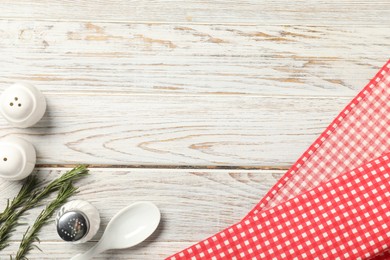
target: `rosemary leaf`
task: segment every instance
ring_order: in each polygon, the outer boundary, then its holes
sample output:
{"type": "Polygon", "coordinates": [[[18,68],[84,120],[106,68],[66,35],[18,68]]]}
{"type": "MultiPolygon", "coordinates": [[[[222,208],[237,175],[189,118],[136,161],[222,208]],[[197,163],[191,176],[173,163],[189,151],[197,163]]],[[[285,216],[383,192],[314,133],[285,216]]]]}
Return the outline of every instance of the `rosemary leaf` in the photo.
{"type": "Polygon", "coordinates": [[[25,202],[33,196],[34,190],[38,184],[38,179],[36,175],[30,175],[25,181],[21,189],[15,198],[14,197],[11,203],[8,202],[6,207],[0,215],[0,250],[1,250],[8,246],[7,242],[15,228],[18,224],[17,222],[18,216],[17,209],[23,206],[25,202]]]}
{"type": "Polygon", "coordinates": [[[31,199],[26,202],[35,206],[41,201],[41,200],[49,195],[53,192],[58,190],[65,184],[69,181],[75,181],[88,174],[88,171],[85,165],[80,165],[64,174],[50,183],[49,185],[38,191],[34,193],[36,194],[31,199]]]}
{"type": "Polygon", "coordinates": [[[12,213],[18,208],[22,206],[26,200],[30,198],[34,189],[37,185],[38,183],[38,179],[36,175],[30,175],[26,180],[23,185],[16,197],[14,197],[11,203],[7,202],[7,206],[6,207],[2,213],[0,213],[0,225],[9,218],[12,213]]]}
{"type": "Polygon", "coordinates": [[[75,188],[69,180],[67,183],[62,186],[58,194],[56,199],[49,204],[40,214],[34,223],[31,228],[27,229],[26,233],[24,235],[14,260],[20,260],[27,259],[26,256],[29,251],[35,248],[39,249],[38,246],[33,244],[35,242],[39,242],[38,234],[43,225],[49,222],[51,217],[56,210],[66,202],[66,200],[76,193],[77,189],[76,186],[75,188]]]}
{"type": "Polygon", "coordinates": [[[18,224],[18,220],[22,214],[28,210],[37,206],[41,203],[42,200],[65,185],[72,181],[75,181],[88,174],[88,170],[85,165],[81,165],[67,172],[58,178],[54,180],[49,184],[45,187],[37,189],[37,181],[34,181],[31,185],[31,187],[26,184],[29,188],[25,187],[25,191],[21,192],[21,194],[18,199],[16,199],[14,204],[18,206],[13,209],[14,210],[7,209],[8,208],[12,207],[13,202],[6,208],[6,213],[7,215],[3,222],[1,222],[0,227],[0,251],[7,247],[11,232],[15,229],[18,224]]]}

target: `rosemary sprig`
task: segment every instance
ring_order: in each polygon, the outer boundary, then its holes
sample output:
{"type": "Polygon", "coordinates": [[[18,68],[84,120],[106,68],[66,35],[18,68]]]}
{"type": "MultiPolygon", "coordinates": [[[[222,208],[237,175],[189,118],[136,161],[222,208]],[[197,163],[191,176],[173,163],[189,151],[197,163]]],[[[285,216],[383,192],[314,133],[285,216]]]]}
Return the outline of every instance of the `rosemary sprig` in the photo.
{"type": "Polygon", "coordinates": [[[10,234],[15,228],[18,224],[18,220],[22,214],[28,210],[37,206],[41,203],[42,200],[54,192],[58,190],[69,182],[77,180],[84,176],[88,174],[87,166],[81,165],[67,172],[58,178],[53,181],[45,187],[40,189],[36,189],[36,187],[33,187],[34,191],[26,193],[22,198],[25,202],[19,206],[20,208],[9,213],[7,218],[1,223],[0,228],[0,251],[8,246],[8,239],[10,238],[10,234]],[[26,199],[25,196],[29,196],[26,199]]]}
{"type": "Polygon", "coordinates": [[[43,225],[45,225],[56,210],[66,202],[66,200],[76,193],[77,189],[76,186],[75,188],[69,180],[65,185],[62,186],[55,200],[53,201],[43,210],[35,221],[31,228],[28,228],[26,232],[23,237],[15,258],[15,260],[22,260],[27,259],[26,256],[29,251],[35,248],[39,249],[40,248],[32,243],[36,242],[40,242],[38,238],[39,232],[43,225]]]}
{"type": "Polygon", "coordinates": [[[15,210],[23,205],[26,200],[30,198],[34,189],[37,185],[38,183],[38,179],[36,175],[30,175],[26,180],[23,185],[16,197],[13,198],[11,204],[9,200],[7,201],[7,205],[3,212],[1,213],[0,214],[0,225],[2,225],[4,221],[6,221],[15,210]]]}

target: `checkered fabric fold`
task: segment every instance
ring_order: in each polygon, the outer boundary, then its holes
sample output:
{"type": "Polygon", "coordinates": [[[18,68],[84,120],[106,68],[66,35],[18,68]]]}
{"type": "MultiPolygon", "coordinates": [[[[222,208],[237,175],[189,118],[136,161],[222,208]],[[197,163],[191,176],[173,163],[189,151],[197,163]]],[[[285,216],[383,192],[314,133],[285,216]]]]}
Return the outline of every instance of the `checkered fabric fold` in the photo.
{"type": "Polygon", "coordinates": [[[390,59],[371,81],[347,106],[280,180],[242,221],[205,240],[198,243],[168,258],[172,260],[185,259],[364,259],[376,257],[375,259],[389,259],[390,254],[387,250],[390,245],[390,163],[389,159],[390,145],[390,59]]]}

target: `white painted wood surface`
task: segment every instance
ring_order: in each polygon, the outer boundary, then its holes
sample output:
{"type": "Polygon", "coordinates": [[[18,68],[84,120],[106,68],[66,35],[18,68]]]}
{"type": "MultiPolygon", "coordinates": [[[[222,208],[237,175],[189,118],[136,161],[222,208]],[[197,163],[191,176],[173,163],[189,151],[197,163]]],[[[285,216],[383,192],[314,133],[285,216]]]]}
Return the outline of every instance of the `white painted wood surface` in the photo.
{"type": "MultiPolygon", "coordinates": [[[[23,136],[37,146],[40,178],[50,180],[64,170],[56,167],[85,163],[92,165],[92,174],[80,183],[81,187],[77,198],[88,199],[102,211],[103,225],[121,208],[137,200],[154,201],[163,211],[163,222],[157,233],[144,244],[134,249],[104,254],[98,259],[160,259],[212,234],[242,218],[348,102],[389,58],[390,42],[390,2],[353,0],[325,1],[246,0],[242,1],[148,1],[49,1],[0,1],[0,92],[15,81],[29,82],[39,87],[48,98],[48,113],[36,126],[28,129],[14,129],[0,117],[0,137],[11,135],[23,136]]],[[[36,250],[29,255],[30,259],[66,259],[92,245],[72,246],[59,241],[52,226],[47,226],[41,235],[43,253],[36,250]]],[[[4,207],[6,200],[16,194],[20,184],[0,181],[0,206],[4,207]]],[[[12,246],[0,254],[1,260],[16,251],[23,229],[19,227],[12,238],[12,246]]],[[[30,223],[40,210],[35,209],[25,216],[30,223]]]]}
{"type": "Polygon", "coordinates": [[[176,0],[136,1],[114,0],[109,2],[101,0],[64,1],[58,0],[53,1],[37,0],[33,1],[25,0],[1,0],[1,16],[8,19],[24,19],[33,20],[38,19],[67,20],[98,20],[135,22],[186,23],[209,23],[218,24],[222,23],[249,24],[298,25],[304,24],[321,26],[326,24],[339,25],[374,25],[389,26],[390,5],[389,1],[374,0],[370,1],[358,0],[347,0],[339,1],[335,0],[297,1],[274,0],[268,1],[248,0],[236,1],[232,0],[222,1],[215,0],[211,1],[191,0],[185,2],[176,0]]]}
{"type": "Polygon", "coordinates": [[[104,95],[81,95],[69,94],[65,95],[49,94],[48,99],[48,112],[44,119],[31,129],[16,129],[2,122],[0,129],[0,136],[12,135],[21,136],[31,141],[37,147],[39,164],[73,164],[78,163],[124,165],[203,166],[250,166],[254,167],[269,166],[277,167],[290,165],[321,132],[344,105],[348,102],[347,98],[300,98],[282,97],[206,96],[104,95]]]}
{"type": "Polygon", "coordinates": [[[386,60],[390,44],[389,27],[341,26],[268,26],[165,24],[146,24],[95,22],[12,21],[4,19],[0,21],[1,72],[0,85],[3,89],[11,82],[18,80],[36,83],[45,93],[64,93],[62,92],[97,94],[117,93],[127,95],[143,94],[164,96],[169,95],[209,95],[213,96],[228,95],[262,95],[271,96],[278,95],[301,96],[341,96],[352,97],[373,75],[386,60]]]}

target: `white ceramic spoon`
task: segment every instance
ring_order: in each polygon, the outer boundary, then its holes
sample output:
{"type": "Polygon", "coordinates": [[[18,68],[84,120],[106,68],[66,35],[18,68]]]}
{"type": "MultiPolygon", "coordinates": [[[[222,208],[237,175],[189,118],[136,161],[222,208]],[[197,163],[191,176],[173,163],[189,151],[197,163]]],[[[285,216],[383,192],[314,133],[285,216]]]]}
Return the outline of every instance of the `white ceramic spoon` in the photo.
{"type": "Polygon", "coordinates": [[[82,254],[79,254],[71,258],[71,260],[89,260],[94,256],[104,251],[111,249],[122,249],[134,246],[142,242],[154,232],[160,222],[161,216],[159,209],[153,203],[147,202],[137,202],[119,211],[119,212],[110,220],[102,237],[96,245],[86,252],[82,254]]]}

